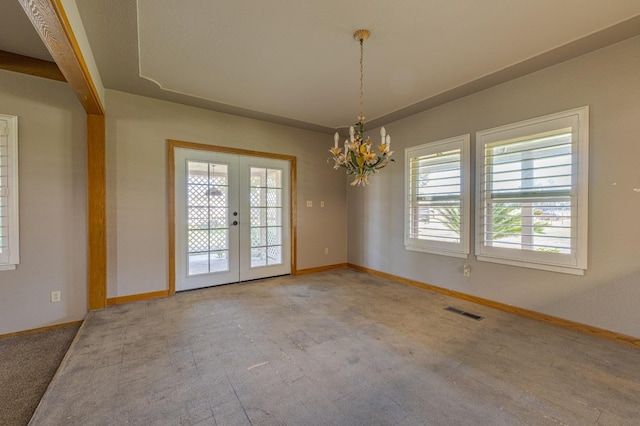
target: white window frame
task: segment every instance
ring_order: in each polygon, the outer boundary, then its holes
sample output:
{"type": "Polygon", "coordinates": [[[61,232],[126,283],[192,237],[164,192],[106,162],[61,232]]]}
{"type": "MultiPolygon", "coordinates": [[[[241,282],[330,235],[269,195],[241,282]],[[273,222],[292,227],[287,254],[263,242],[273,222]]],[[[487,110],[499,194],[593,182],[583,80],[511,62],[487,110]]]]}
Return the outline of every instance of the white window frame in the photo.
{"type": "Polygon", "coordinates": [[[587,267],[588,180],[589,110],[588,105],[580,108],[574,109],[477,132],[476,137],[476,253],[477,260],[578,275],[583,275],[587,267]],[[485,185],[484,174],[488,172],[490,166],[485,164],[486,149],[487,145],[560,130],[571,127],[571,188],[570,192],[571,214],[570,253],[559,253],[490,246],[489,238],[485,242],[485,224],[483,215],[490,192],[485,185]]]}
{"type": "Polygon", "coordinates": [[[470,134],[466,134],[417,146],[405,148],[405,204],[404,227],[404,249],[467,259],[469,253],[470,199],[470,178],[471,174],[470,163],[470,134]],[[411,176],[411,158],[448,152],[456,149],[460,149],[460,204],[461,208],[460,227],[460,242],[449,242],[426,238],[418,238],[412,237],[411,222],[411,211],[415,206],[417,201],[411,190],[412,181],[411,176]]]}
{"type": "Polygon", "coordinates": [[[0,249],[0,271],[13,270],[19,262],[19,237],[18,162],[18,116],[0,115],[0,160],[1,172],[0,181],[0,236],[2,237],[0,249]]]}

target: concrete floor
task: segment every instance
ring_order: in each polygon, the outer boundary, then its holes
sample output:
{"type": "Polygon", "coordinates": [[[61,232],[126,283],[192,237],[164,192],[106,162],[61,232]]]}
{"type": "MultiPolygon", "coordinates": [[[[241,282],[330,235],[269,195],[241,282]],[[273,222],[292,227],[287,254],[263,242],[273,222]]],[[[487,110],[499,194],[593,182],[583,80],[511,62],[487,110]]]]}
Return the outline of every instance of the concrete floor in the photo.
{"type": "Polygon", "coordinates": [[[90,313],[59,371],[32,420],[32,425],[363,425],[640,425],[640,350],[350,270],[344,269],[310,275],[284,277],[181,293],[171,298],[121,305],[90,313]],[[479,321],[444,310],[448,305],[485,317],[479,321]]]}

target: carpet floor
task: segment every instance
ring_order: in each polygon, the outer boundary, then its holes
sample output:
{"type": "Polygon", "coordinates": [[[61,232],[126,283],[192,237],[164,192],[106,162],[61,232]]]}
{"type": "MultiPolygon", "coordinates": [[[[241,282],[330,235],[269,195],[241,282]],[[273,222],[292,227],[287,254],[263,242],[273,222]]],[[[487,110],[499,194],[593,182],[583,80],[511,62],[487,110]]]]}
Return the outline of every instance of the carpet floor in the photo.
{"type": "Polygon", "coordinates": [[[638,425],[640,414],[640,350],[348,269],[342,269],[315,274],[278,278],[179,293],[175,297],[114,306],[90,312],[68,354],[32,419],[31,426],[83,425],[408,425],[638,425]],[[477,320],[459,311],[484,317],[477,320]]]}
{"type": "Polygon", "coordinates": [[[61,328],[10,337],[0,338],[0,425],[7,426],[22,426],[28,424],[36,408],[69,347],[77,333],[80,325],[70,325],[61,328]]]}

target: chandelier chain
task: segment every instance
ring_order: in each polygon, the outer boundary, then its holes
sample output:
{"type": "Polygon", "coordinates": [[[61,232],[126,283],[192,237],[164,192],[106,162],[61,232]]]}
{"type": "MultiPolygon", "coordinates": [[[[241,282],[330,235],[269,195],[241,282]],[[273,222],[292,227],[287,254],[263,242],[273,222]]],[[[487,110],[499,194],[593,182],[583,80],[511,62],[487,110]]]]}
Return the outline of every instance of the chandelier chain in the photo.
{"type": "Polygon", "coordinates": [[[359,108],[360,112],[359,117],[359,122],[363,123],[365,118],[364,115],[364,104],[363,97],[364,99],[363,78],[363,57],[364,51],[363,42],[363,38],[360,38],[359,43],[360,41],[360,97],[359,108]]]}

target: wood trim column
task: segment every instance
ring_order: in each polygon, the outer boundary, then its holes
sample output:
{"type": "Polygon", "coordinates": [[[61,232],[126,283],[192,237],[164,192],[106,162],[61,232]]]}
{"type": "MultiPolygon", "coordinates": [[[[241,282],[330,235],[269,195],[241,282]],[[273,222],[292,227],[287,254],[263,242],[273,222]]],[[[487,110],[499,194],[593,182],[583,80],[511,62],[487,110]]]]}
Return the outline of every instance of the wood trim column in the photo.
{"type": "Polygon", "coordinates": [[[104,115],[87,114],[87,225],[88,231],[87,254],[88,310],[104,308],[106,304],[107,251],[106,242],[106,188],[105,119],[104,115]]]}

